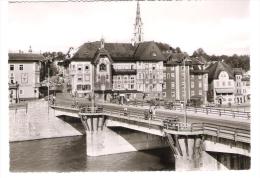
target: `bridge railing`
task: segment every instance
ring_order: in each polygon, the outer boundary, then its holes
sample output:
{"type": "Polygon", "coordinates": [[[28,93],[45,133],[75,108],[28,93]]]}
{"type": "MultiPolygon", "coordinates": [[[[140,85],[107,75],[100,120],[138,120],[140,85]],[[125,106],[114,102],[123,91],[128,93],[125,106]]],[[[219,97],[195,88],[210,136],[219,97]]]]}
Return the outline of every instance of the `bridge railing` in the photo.
{"type": "Polygon", "coordinates": [[[210,135],[212,136],[224,138],[229,139],[236,141],[240,141],[248,143],[250,143],[250,131],[245,129],[235,128],[233,127],[220,125],[208,123],[194,123],[186,125],[186,123],[177,122],[166,120],[164,120],[163,123],[163,128],[168,130],[177,131],[191,132],[191,133],[195,132],[199,132],[202,134],[210,135]]]}

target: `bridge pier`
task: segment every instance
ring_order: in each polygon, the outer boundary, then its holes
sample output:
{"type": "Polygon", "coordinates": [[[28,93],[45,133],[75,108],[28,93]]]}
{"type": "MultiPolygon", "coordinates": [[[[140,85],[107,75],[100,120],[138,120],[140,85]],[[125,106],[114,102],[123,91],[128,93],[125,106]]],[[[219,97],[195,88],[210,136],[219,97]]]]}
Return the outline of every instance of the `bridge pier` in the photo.
{"type": "MultiPolygon", "coordinates": [[[[235,170],[248,169],[250,168],[250,157],[242,155],[230,153],[216,152],[212,152],[205,149],[214,150],[207,147],[209,147],[208,141],[204,141],[205,137],[200,135],[201,136],[192,135],[186,136],[188,135],[166,134],[168,142],[172,150],[175,157],[175,171],[202,170],[227,170],[231,169],[235,170]]],[[[210,147],[217,147],[222,150],[220,143],[216,143],[212,142],[210,147]]]]}
{"type": "Polygon", "coordinates": [[[97,156],[113,154],[128,152],[142,150],[154,149],[159,148],[168,147],[167,143],[163,137],[146,133],[125,128],[121,127],[110,127],[110,128],[106,126],[107,116],[81,116],[81,120],[85,128],[86,134],[86,152],[87,156],[97,156]]]}

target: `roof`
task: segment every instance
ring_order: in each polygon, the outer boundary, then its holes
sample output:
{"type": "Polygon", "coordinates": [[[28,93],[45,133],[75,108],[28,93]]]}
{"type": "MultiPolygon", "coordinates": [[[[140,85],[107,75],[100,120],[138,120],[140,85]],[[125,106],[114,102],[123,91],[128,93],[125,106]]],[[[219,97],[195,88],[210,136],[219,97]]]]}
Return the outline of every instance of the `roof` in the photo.
{"type": "Polygon", "coordinates": [[[220,61],[213,63],[208,67],[205,69],[209,72],[208,74],[208,78],[209,84],[212,80],[217,79],[218,79],[220,72],[224,71],[228,73],[230,79],[234,79],[234,74],[232,68],[225,63],[221,61],[220,61]]]}
{"type": "Polygon", "coordinates": [[[38,61],[45,60],[44,56],[42,54],[34,53],[11,53],[7,54],[9,55],[9,61],[38,61]]]}
{"type": "Polygon", "coordinates": [[[182,53],[169,53],[171,54],[167,54],[167,58],[166,58],[167,60],[166,65],[178,65],[182,64],[182,59],[186,58],[184,57],[189,57],[182,53]]]}
{"type": "MultiPolygon", "coordinates": [[[[139,43],[133,46],[131,43],[105,43],[104,48],[109,54],[111,57],[113,61],[126,61],[133,60],[131,61],[142,60],[164,60],[165,58],[156,43],[152,41],[148,41],[150,42],[145,42],[139,43]],[[151,52],[155,52],[156,54],[154,57],[151,52]]],[[[84,43],[74,55],[71,60],[88,60],[93,61],[97,53],[99,53],[100,47],[100,41],[94,41],[96,42],[92,42],[84,43]]]]}
{"type": "Polygon", "coordinates": [[[233,68],[234,75],[242,75],[243,73],[242,68],[233,68]]]}

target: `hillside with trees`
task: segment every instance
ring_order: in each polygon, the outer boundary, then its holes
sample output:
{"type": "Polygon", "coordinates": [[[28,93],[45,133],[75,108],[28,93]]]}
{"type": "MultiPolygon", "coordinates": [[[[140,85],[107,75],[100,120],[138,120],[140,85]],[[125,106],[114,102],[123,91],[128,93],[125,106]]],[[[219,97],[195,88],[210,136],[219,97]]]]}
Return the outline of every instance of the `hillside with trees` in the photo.
{"type": "Polygon", "coordinates": [[[239,55],[235,54],[231,56],[223,55],[218,56],[214,55],[209,55],[201,48],[198,49],[194,51],[192,56],[190,57],[200,57],[204,58],[207,62],[214,61],[223,61],[228,64],[233,68],[241,68],[246,71],[250,70],[250,56],[248,55],[239,55]]]}

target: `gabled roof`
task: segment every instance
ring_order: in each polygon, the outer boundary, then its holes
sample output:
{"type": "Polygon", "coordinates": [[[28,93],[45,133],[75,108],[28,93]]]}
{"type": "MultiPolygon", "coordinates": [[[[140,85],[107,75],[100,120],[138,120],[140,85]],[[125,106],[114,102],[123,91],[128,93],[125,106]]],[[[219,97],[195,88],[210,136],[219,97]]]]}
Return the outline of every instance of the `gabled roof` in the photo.
{"type": "MultiPolygon", "coordinates": [[[[122,61],[147,60],[163,60],[165,59],[160,50],[155,42],[149,41],[150,42],[145,42],[139,43],[133,46],[131,43],[105,43],[104,48],[110,55],[113,61],[119,61],[124,60],[122,61]],[[152,56],[151,54],[153,51],[156,52],[156,56],[152,56]]],[[[100,41],[95,41],[97,42],[92,42],[84,43],[74,55],[71,60],[93,60],[100,47],[100,41]]]]}
{"type": "Polygon", "coordinates": [[[9,61],[38,61],[45,60],[44,56],[42,54],[34,53],[10,53],[8,54],[9,58],[9,61]]]}
{"type": "Polygon", "coordinates": [[[208,67],[205,69],[209,72],[208,75],[209,84],[212,80],[217,79],[218,79],[219,75],[221,71],[224,71],[228,73],[230,79],[234,79],[234,74],[232,68],[225,63],[221,61],[219,61],[214,63],[213,63],[208,67]]]}

